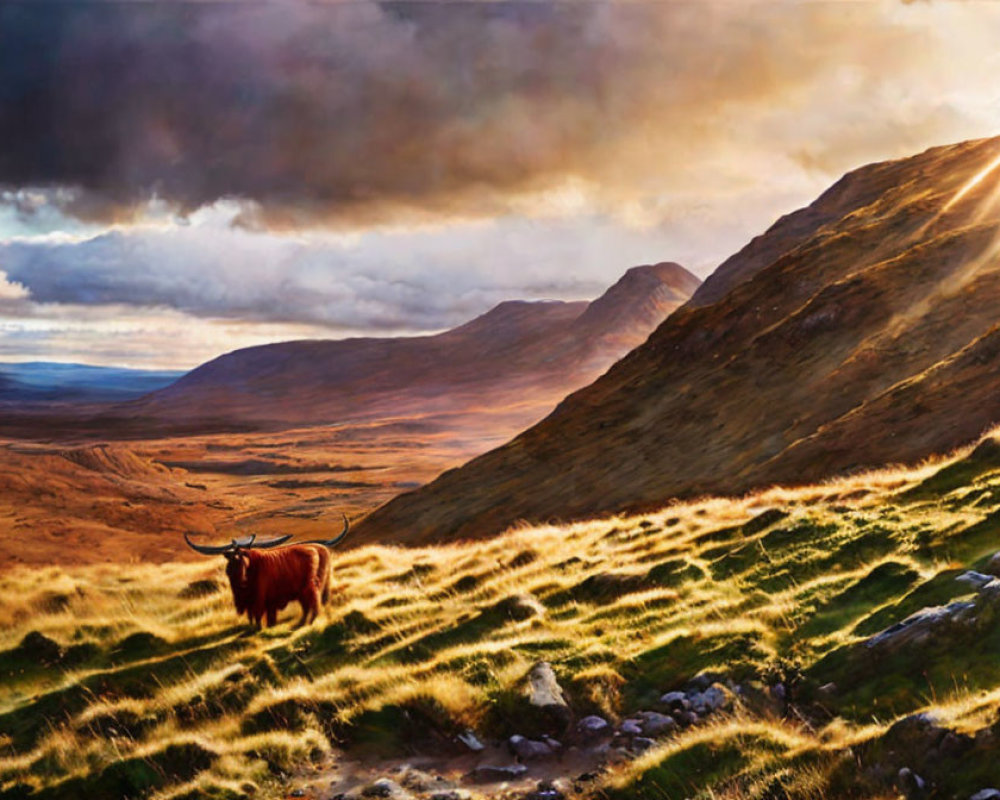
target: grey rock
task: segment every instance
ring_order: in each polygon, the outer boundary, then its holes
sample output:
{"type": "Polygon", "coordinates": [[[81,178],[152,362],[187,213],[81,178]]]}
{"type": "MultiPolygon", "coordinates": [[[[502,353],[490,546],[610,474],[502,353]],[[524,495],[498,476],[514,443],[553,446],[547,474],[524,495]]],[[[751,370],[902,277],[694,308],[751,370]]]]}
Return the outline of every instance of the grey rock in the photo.
{"type": "Polygon", "coordinates": [[[290,797],[294,797],[296,798],[300,797],[304,797],[306,793],[304,789],[300,788],[296,788],[290,792],[290,797]]]}
{"type": "Polygon", "coordinates": [[[373,798],[387,798],[403,796],[409,796],[398,784],[391,780],[383,778],[375,781],[362,789],[360,794],[364,797],[373,798]]]}
{"type": "Polygon", "coordinates": [[[523,731],[529,735],[537,736],[543,733],[554,733],[564,731],[573,718],[562,689],[550,664],[546,662],[538,662],[529,671],[526,681],[526,692],[528,707],[525,711],[524,723],[526,727],[523,731]]]}
{"type": "Polygon", "coordinates": [[[656,736],[671,732],[677,728],[677,722],[670,716],[654,712],[643,712],[641,716],[641,720],[640,724],[642,733],[647,736],[656,736]]]}
{"type": "Polygon", "coordinates": [[[967,583],[978,589],[983,587],[990,583],[994,580],[994,576],[984,574],[973,570],[968,570],[954,579],[959,582],[967,583]]]}
{"type": "Polygon", "coordinates": [[[683,727],[688,727],[696,725],[700,720],[699,715],[693,711],[687,711],[683,712],[680,712],[674,716],[679,725],[683,727]]]}
{"type": "Polygon", "coordinates": [[[517,780],[524,776],[527,771],[527,767],[519,764],[504,766],[482,765],[477,767],[465,776],[465,780],[471,783],[483,784],[503,782],[517,780]]]}
{"type": "Polygon", "coordinates": [[[645,737],[635,737],[632,741],[632,749],[638,752],[644,752],[654,747],[656,743],[653,739],[645,737]]]}
{"type": "Polygon", "coordinates": [[[460,734],[456,738],[472,752],[480,752],[484,750],[485,746],[471,730],[468,730],[460,734]]]}
{"type": "Polygon", "coordinates": [[[469,794],[452,789],[454,790],[441,791],[431,794],[430,800],[467,800],[469,794]]]}
{"type": "Polygon", "coordinates": [[[993,788],[987,788],[977,792],[968,799],[970,800],[1000,800],[1000,790],[993,788]]]}
{"type": "Polygon", "coordinates": [[[590,715],[579,720],[577,724],[577,731],[582,734],[589,737],[596,737],[610,732],[610,725],[607,720],[602,717],[595,715],[590,715]]]}
{"type": "Polygon", "coordinates": [[[560,785],[548,780],[543,780],[538,783],[536,789],[525,796],[524,800],[564,800],[565,795],[560,785]]]}
{"type": "Polygon", "coordinates": [[[554,671],[548,662],[538,662],[531,669],[528,674],[529,699],[532,705],[539,708],[560,707],[567,707],[567,705],[563,691],[558,682],[554,671]]]}
{"type": "Polygon", "coordinates": [[[912,614],[903,620],[867,640],[864,645],[870,649],[883,649],[894,650],[902,646],[919,646],[924,644],[936,634],[946,631],[949,627],[970,625],[975,622],[976,603],[971,601],[956,601],[944,606],[926,608],[912,614]]]}
{"type": "Polygon", "coordinates": [[[925,781],[908,767],[902,767],[897,774],[897,784],[899,789],[907,800],[923,800],[927,794],[927,789],[925,781]]]}
{"type": "Polygon", "coordinates": [[[525,760],[533,760],[547,758],[555,755],[561,745],[554,740],[549,739],[542,741],[531,740],[519,735],[509,737],[508,744],[510,751],[519,758],[525,760]]]}
{"type": "Polygon", "coordinates": [[[642,734],[643,732],[640,722],[632,719],[624,720],[619,727],[619,733],[628,736],[637,736],[642,734]]]}
{"type": "Polygon", "coordinates": [[[694,710],[701,715],[719,710],[728,705],[730,701],[728,692],[720,685],[716,684],[706,689],[700,696],[700,703],[694,705],[694,710]]]}
{"type": "Polygon", "coordinates": [[[992,556],[984,568],[984,572],[995,577],[1000,577],[1000,551],[992,556]]]}
{"type": "Polygon", "coordinates": [[[660,699],[660,704],[671,710],[686,710],[690,708],[690,702],[684,692],[678,691],[671,691],[662,695],[660,699]]]}
{"type": "Polygon", "coordinates": [[[830,696],[836,694],[837,690],[837,685],[833,682],[829,682],[819,687],[818,690],[819,693],[826,696],[830,696]]]}

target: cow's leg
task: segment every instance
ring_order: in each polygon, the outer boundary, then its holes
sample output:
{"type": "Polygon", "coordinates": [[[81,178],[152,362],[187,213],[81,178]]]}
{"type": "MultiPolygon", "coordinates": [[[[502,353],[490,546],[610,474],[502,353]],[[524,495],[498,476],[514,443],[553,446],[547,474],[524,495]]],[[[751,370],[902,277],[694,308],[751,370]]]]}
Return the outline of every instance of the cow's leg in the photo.
{"type": "Polygon", "coordinates": [[[296,625],[298,627],[313,621],[318,613],[318,608],[320,597],[320,592],[317,587],[313,586],[305,590],[300,600],[300,604],[302,609],[302,614],[296,625]]]}
{"type": "Polygon", "coordinates": [[[277,610],[274,606],[267,609],[267,626],[271,627],[275,625],[277,620],[277,610]]]}

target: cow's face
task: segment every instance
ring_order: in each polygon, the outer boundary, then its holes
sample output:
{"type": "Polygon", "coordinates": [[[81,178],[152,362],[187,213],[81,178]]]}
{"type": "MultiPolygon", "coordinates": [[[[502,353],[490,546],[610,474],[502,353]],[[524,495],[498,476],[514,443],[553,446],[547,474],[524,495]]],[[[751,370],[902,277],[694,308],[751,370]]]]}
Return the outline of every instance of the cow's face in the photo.
{"type": "Polygon", "coordinates": [[[226,573],[231,585],[234,590],[241,590],[246,589],[248,582],[248,571],[250,559],[246,552],[239,550],[224,554],[227,560],[226,573]]]}

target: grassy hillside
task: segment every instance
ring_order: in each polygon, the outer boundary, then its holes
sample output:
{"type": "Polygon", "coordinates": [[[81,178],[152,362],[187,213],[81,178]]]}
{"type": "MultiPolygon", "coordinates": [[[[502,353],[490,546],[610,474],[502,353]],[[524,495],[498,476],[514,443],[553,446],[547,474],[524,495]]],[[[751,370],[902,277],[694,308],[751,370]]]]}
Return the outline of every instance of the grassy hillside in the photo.
{"type": "MultiPolygon", "coordinates": [[[[995,783],[1000,740],[993,734],[1000,704],[1000,621],[992,591],[955,578],[985,565],[1000,545],[1000,446],[990,439],[954,460],[906,472],[885,472],[796,491],[776,490],[737,500],[709,499],[638,517],[512,531],[493,541],[411,550],[372,546],[336,558],[335,596],[324,620],[302,630],[290,629],[298,609],[286,609],[281,626],[249,635],[230,607],[220,562],[18,569],[0,575],[0,793],[5,797],[281,797],[296,789],[311,797],[329,797],[351,770],[366,780],[418,762],[448,783],[481,762],[512,763],[493,743],[540,726],[521,695],[526,673],[539,661],[551,662],[573,713],[569,731],[554,731],[575,749],[550,762],[532,762],[527,778],[565,777],[564,791],[615,798],[749,798],[891,797],[917,773],[937,797],[966,797],[995,783]],[[619,737],[604,748],[573,737],[576,721],[592,712],[617,723],[637,711],[664,710],[659,697],[701,676],[726,688],[725,708],[657,738],[647,750],[619,737]],[[873,636],[925,607],[948,608],[875,642],[873,636]],[[466,753],[454,737],[470,729],[488,745],[482,756],[466,753]],[[935,719],[906,716],[932,710],[935,719]]],[[[500,794],[511,789],[469,786],[471,794],[500,794]]],[[[411,794],[431,797],[431,789],[414,785],[411,794]]]]}

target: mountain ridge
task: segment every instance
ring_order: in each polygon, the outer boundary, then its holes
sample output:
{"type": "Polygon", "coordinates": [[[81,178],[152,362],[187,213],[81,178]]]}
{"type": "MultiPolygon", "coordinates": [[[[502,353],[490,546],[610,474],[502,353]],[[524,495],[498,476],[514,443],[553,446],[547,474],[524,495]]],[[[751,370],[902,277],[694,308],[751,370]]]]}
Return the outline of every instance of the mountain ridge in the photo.
{"type": "Polygon", "coordinates": [[[209,410],[211,418],[250,424],[319,424],[397,413],[460,413],[471,406],[499,409],[525,407],[514,415],[526,425],[540,417],[568,392],[592,380],[625,352],[645,340],[653,328],[688,298],[701,281],[677,264],[660,264],[634,268],[596,301],[506,301],[462,325],[438,334],[418,337],[311,340],[257,346],[227,353],[197,368],[167,388],[117,408],[126,417],[162,424],[195,422],[209,410]]]}
{"type": "Polygon", "coordinates": [[[358,525],[358,538],[426,542],[491,535],[519,520],[540,522],[654,507],[674,499],[712,493],[739,493],[771,484],[808,481],[888,463],[910,462],[969,443],[1000,418],[1000,389],[984,366],[994,361],[1000,275],[993,251],[1000,232],[994,184],[980,175],[1000,154],[1000,140],[981,140],[937,148],[906,159],[872,165],[850,172],[808,207],[783,218],[733,257],[647,339],[594,383],[568,396],[549,416],[508,443],[418,490],[390,501],[358,525]]]}

